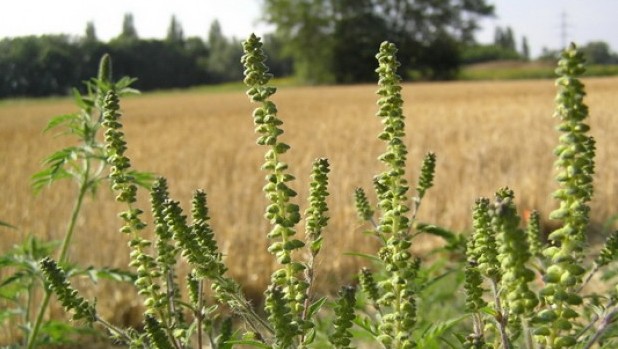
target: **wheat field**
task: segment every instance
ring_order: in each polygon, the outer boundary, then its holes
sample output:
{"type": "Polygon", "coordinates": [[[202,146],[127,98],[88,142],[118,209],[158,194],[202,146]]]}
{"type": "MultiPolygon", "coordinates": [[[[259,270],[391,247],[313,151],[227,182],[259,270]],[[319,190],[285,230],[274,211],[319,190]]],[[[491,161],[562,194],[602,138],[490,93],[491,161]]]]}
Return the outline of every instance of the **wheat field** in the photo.
{"type": "MultiPolygon", "coordinates": [[[[423,155],[430,150],[437,154],[435,186],[427,193],[418,217],[421,221],[437,224],[456,231],[466,232],[471,224],[471,207],[478,196],[491,196],[499,187],[508,186],[515,190],[518,205],[523,210],[537,208],[546,217],[556,203],[550,197],[554,188],[552,151],[557,141],[553,112],[554,84],[549,80],[538,81],[425,83],[405,84],[403,90],[409,152],[408,177],[414,186],[423,155]]],[[[192,191],[201,188],[207,192],[214,230],[233,276],[245,286],[250,297],[258,298],[270,275],[273,258],[266,252],[268,227],[263,215],[266,200],[262,192],[264,176],[260,169],[265,149],[255,144],[251,113],[254,107],[243,92],[208,92],[194,91],[151,93],[124,99],[121,103],[129,155],[135,169],[168,177],[171,195],[188,210],[192,191]]],[[[319,157],[327,157],[331,164],[330,187],[330,223],[324,235],[325,242],[317,272],[319,290],[327,292],[350,280],[363,261],[344,252],[372,252],[374,242],[362,232],[366,227],[356,217],[353,195],[355,186],[372,193],[372,177],[383,169],[377,158],[385,146],[376,138],[381,128],[376,112],[375,85],[331,87],[293,87],[282,89],[274,96],[286,132],[282,139],[293,148],[284,156],[297,180],[293,182],[301,209],[305,208],[312,160],[319,157]]],[[[70,139],[41,132],[51,116],[77,111],[70,99],[59,98],[38,100],[10,100],[0,102],[0,192],[3,198],[0,208],[0,220],[18,226],[18,231],[1,228],[0,252],[4,252],[30,232],[46,239],[61,238],[72,207],[76,187],[74,183],[57,183],[34,196],[28,178],[41,168],[41,160],[52,151],[70,143],[70,139]]],[[[593,220],[597,230],[616,213],[615,196],[618,190],[618,162],[613,157],[618,151],[615,136],[618,132],[618,78],[585,79],[591,118],[592,134],[597,140],[596,195],[592,204],[593,220]]],[[[78,224],[70,259],[84,265],[123,267],[129,261],[125,236],[117,232],[121,222],[116,214],[123,208],[115,203],[108,189],[103,187],[95,200],[89,198],[78,224]]],[[[131,322],[133,314],[126,312],[137,303],[128,288],[102,283],[91,289],[99,304],[115,322],[131,322]]],[[[437,244],[434,239],[420,237],[414,248],[421,254],[437,244]]],[[[140,207],[148,211],[147,193],[141,192],[140,207]]]]}

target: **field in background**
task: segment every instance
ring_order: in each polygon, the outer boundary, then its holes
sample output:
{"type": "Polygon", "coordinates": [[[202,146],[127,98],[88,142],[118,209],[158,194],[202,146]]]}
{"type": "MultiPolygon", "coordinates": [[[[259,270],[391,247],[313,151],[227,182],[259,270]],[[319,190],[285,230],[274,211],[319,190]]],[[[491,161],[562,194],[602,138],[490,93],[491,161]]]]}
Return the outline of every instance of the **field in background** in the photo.
{"type": "MultiPolygon", "coordinates": [[[[555,76],[555,63],[550,61],[530,61],[509,60],[505,61],[497,61],[467,65],[462,67],[458,75],[458,79],[465,80],[505,80],[528,79],[553,79],[555,76]]],[[[585,76],[590,77],[613,76],[618,75],[618,65],[590,65],[586,67],[585,76]]]]}
{"type": "MultiPolygon", "coordinates": [[[[491,196],[498,187],[507,185],[515,190],[517,202],[521,209],[539,208],[545,218],[555,204],[550,195],[553,190],[552,151],[557,141],[552,114],[555,89],[551,80],[542,81],[421,83],[404,85],[404,94],[409,154],[409,178],[414,186],[422,157],[428,151],[435,151],[438,157],[435,185],[427,194],[418,219],[459,231],[467,231],[471,224],[471,207],[478,196],[491,196]]],[[[272,257],[267,254],[267,225],[263,217],[266,201],[262,192],[265,176],[260,170],[265,149],[255,144],[251,113],[254,107],[240,91],[197,91],[156,93],[124,99],[121,104],[130,157],[135,169],[154,172],[168,178],[172,195],[188,210],[190,197],[195,189],[202,188],[207,192],[214,229],[233,276],[246,286],[249,293],[256,297],[270,277],[272,257]]],[[[371,237],[365,235],[354,210],[353,190],[359,186],[372,193],[372,176],[383,169],[376,159],[385,147],[376,137],[381,128],[376,112],[375,85],[346,87],[290,87],[280,90],[274,98],[284,123],[284,141],[293,147],[284,157],[297,180],[292,183],[304,211],[312,159],[326,156],[331,162],[330,193],[330,223],[324,236],[326,242],[318,269],[318,285],[324,292],[350,278],[364,261],[342,254],[349,251],[366,252],[373,249],[371,237]]],[[[29,185],[29,176],[41,169],[41,160],[60,146],[69,144],[66,138],[40,132],[51,116],[76,111],[69,99],[0,101],[0,192],[3,198],[0,208],[0,220],[20,227],[18,232],[0,228],[0,254],[30,233],[49,239],[60,238],[74,201],[74,183],[59,183],[34,196],[29,185]]],[[[618,78],[586,78],[593,136],[597,139],[596,196],[592,204],[593,219],[598,230],[617,210],[615,198],[618,191],[618,145],[615,140],[618,130],[618,78]]],[[[125,237],[117,231],[121,223],[116,214],[123,208],[115,203],[108,189],[102,189],[97,200],[86,200],[84,216],[80,219],[70,259],[84,265],[126,266],[129,257],[125,237]]],[[[125,312],[134,301],[133,294],[126,289],[103,283],[94,289],[104,313],[118,322],[130,322],[132,314],[125,312]]],[[[435,245],[435,240],[422,238],[416,247],[420,254],[435,245]]],[[[140,207],[148,208],[147,195],[143,192],[140,207]]]]}

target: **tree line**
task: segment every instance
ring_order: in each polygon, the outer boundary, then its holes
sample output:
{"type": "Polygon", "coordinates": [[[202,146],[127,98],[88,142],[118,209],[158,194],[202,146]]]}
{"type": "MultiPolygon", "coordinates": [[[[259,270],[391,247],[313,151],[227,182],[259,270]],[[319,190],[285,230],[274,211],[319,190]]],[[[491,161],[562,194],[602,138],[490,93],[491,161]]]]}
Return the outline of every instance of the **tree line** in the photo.
{"type": "MultiPolygon", "coordinates": [[[[374,81],[375,50],[384,39],[394,43],[399,47],[400,73],[406,79],[442,80],[455,78],[462,65],[494,60],[515,59],[528,60],[530,56],[528,40],[523,36],[519,45],[511,27],[496,27],[494,43],[482,45],[474,41],[480,19],[494,15],[495,8],[485,0],[263,0],[261,19],[275,28],[274,32],[264,36],[264,44],[269,56],[269,65],[276,76],[294,75],[303,83],[353,83],[374,81]]],[[[213,22],[205,40],[199,37],[185,37],[181,23],[172,16],[164,39],[141,39],[135,27],[132,14],[126,14],[119,35],[108,42],[98,40],[94,23],[88,23],[83,36],[51,35],[11,38],[0,41],[0,98],[11,96],[38,96],[66,94],[74,86],[81,86],[82,81],[96,74],[98,59],[105,53],[111,54],[115,63],[114,71],[120,76],[126,75],[139,78],[135,86],[142,90],[177,88],[242,80],[242,72],[239,62],[242,53],[239,39],[226,37],[217,21],[213,22]]],[[[595,42],[583,48],[591,63],[615,63],[618,59],[605,43],[595,42]]],[[[543,58],[552,58],[553,51],[543,52],[543,58]]]]}
{"type": "MultiPolygon", "coordinates": [[[[225,37],[218,21],[213,21],[205,41],[199,37],[185,37],[181,24],[173,15],[165,39],[141,39],[135,27],[132,14],[125,14],[120,34],[107,42],[99,41],[94,24],[89,22],[82,37],[73,37],[66,35],[50,35],[7,38],[0,41],[0,97],[66,95],[74,86],[82,86],[83,81],[96,74],[99,59],[105,52],[113,56],[115,65],[114,72],[119,76],[130,76],[139,78],[134,85],[141,90],[179,88],[204,84],[213,84],[242,79],[242,69],[239,63],[242,51],[239,39],[225,37]]],[[[292,72],[284,59],[279,65],[275,61],[274,67],[280,75],[288,75],[292,72]]]]}

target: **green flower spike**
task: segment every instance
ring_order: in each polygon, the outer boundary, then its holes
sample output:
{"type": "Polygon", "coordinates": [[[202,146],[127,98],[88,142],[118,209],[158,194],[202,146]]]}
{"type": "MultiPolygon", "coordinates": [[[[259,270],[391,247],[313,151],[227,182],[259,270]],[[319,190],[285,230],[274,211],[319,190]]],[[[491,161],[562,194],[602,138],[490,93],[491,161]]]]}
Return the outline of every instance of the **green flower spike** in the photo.
{"type": "Polygon", "coordinates": [[[468,258],[474,261],[482,275],[496,282],[500,281],[500,269],[497,254],[497,249],[494,232],[491,227],[491,218],[489,213],[490,201],[488,198],[478,198],[473,211],[473,224],[474,230],[472,238],[473,242],[467,252],[468,258]]]}
{"type": "Polygon", "coordinates": [[[418,198],[419,202],[423,198],[427,190],[433,186],[434,174],[435,174],[436,156],[434,152],[428,152],[425,157],[421,168],[421,172],[417,186],[418,198]]]}
{"type": "Polygon", "coordinates": [[[266,292],[265,307],[268,317],[269,322],[272,324],[275,331],[275,341],[273,344],[273,349],[285,349],[290,348],[293,342],[293,338],[301,333],[300,331],[298,322],[293,320],[292,313],[287,304],[283,291],[277,285],[270,285],[266,292]]]}
{"type": "Polygon", "coordinates": [[[379,329],[382,334],[377,338],[386,348],[413,348],[411,335],[416,319],[415,287],[414,282],[419,266],[418,260],[413,260],[409,249],[411,245],[410,220],[406,215],[410,210],[406,194],[409,188],[405,175],[407,150],[403,140],[405,136],[405,125],[402,107],[403,103],[400,84],[401,79],[396,72],[399,66],[396,56],[396,47],[393,43],[383,42],[376,57],[379,65],[376,71],[379,77],[378,103],[379,109],[377,115],[382,121],[384,128],[378,138],[386,142],[386,152],[378,158],[387,166],[387,170],[375,178],[374,183],[379,202],[378,206],[382,213],[377,228],[377,232],[385,243],[378,254],[390,274],[390,278],[379,283],[384,292],[378,302],[383,309],[388,309],[388,313],[384,314],[379,329]]]}
{"type": "Polygon", "coordinates": [[[66,277],[65,272],[50,258],[48,257],[40,261],[40,266],[45,277],[51,289],[57,296],[64,308],[74,312],[73,320],[84,320],[90,324],[91,324],[97,320],[96,310],[95,310],[94,306],[80,296],[76,290],[72,288],[66,277]]]}
{"type": "Polygon", "coordinates": [[[372,302],[375,308],[380,312],[380,308],[378,302],[380,298],[380,293],[376,282],[371,271],[367,268],[362,268],[359,277],[359,281],[362,289],[368,297],[372,302]]]}
{"type": "Polygon", "coordinates": [[[361,220],[366,221],[373,221],[374,210],[372,209],[365,192],[362,188],[355,188],[355,203],[358,215],[361,220]]]}
{"type": "Polygon", "coordinates": [[[482,299],[484,291],[482,284],[483,281],[481,273],[478,268],[478,257],[474,252],[474,239],[470,239],[466,248],[468,262],[465,269],[465,280],[464,287],[466,291],[466,308],[469,312],[478,313],[480,310],[488,304],[482,299]]]}
{"type": "MultiPolygon", "coordinates": [[[[255,130],[259,135],[257,143],[268,147],[262,169],[267,172],[266,183],[263,190],[270,203],[266,209],[265,217],[273,225],[267,236],[272,242],[268,249],[283,267],[272,274],[271,281],[276,288],[271,290],[271,299],[278,299],[278,291],[285,295],[282,299],[289,303],[285,308],[277,307],[278,310],[290,309],[290,315],[303,330],[313,327],[311,320],[302,319],[305,309],[305,305],[308,295],[309,283],[301,276],[306,268],[305,264],[294,261],[292,257],[293,253],[306,245],[303,241],[295,238],[296,232],[295,227],[299,222],[301,218],[299,206],[289,201],[298,194],[287,184],[296,178],[287,172],[289,166],[280,159],[291,147],[280,141],[278,137],[284,133],[280,126],[284,123],[277,115],[277,108],[269,98],[276,92],[276,88],[267,85],[272,76],[265,64],[266,57],[262,49],[262,43],[255,35],[251,35],[243,44],[244,55],[240,58],[245,68],[245,83],[249,88],[247,93],[251,100],[262,105],[253,111],[255,130]]],[[[276,333],[282,332],[275,327],[283,322],[278,321],[274,323],[276,333]]],[[[316,224],[315,229],[325,221],[316,224]]],[[[324,167],[324,163],[318,166],[324,167]]]]}
{"type": "Polygon", "coordinates": [[[618,231],[614,231],[607,239],[604,245],[594,263],[600,267],[605,266],[614,261],[618,258],[618,231]]]}
{"type": "Polygon", "coordinates": [[[350,349],[353,336],[349,329],[352,328],[355,317],[355,310],[356,300],[355,295],[356,291],[355,287],[349,286],[344,286],[339,292],[339,296],[334,307],[335,317],[333,323],[335,330],[329,338],[330,342],[338,349],[350,349]]]}
{"type": "Polygon", "coordinates": [[[157,254],[158,252],[157,261],[164,269],[165,272],[172,266],[176,264],[176,248],[170,243],[173,233],[171,229],[166,222],[165,215],[165,203],[169,198],[167,183],[166,179],[160,176],[154,184],[151,190],[151,206],[156,234],[158,238],[156,244],[157,254]]]}
{"type": "Polygon", "coordinates": [[[169,341],[167,336],[164,330],[161,325],[157,319],[150,315],[146,315],[144,320],[146,333],[150,341],[152,346],[157,349],[172,349],[174,348],[169,341]]]}
{"type": "Polygon", "coordinates": [[[501,284],[504,295],[504,304],[512,315],[530,314],[538,303],[537,295],[529,289],[528,283],[535,279],[535,274],[526,265],[531,256],[529,250],[525,232],[518,227],[520,219],[516,211],[513,191],[508,188],[502,188],[496,194],[496,202],[491,206],[492,227],[496,234],[496,241],[498,248],[498,258],[502,273],[501,284]]]}
{"type": "Polygon", "coordinates": [[[207,275],[211,280],[226,274],[227,268],[222,260],[223,256],[219,251],[217,243],[215,239],[214,233],[210,225],[210,217],[208,211],[206,196],[205,192],[200,190],[195,192],[192,203],[192,214],[193,224],[191,227],[191,233],[189,241],[186,241],[186,246],[198,244],[197,246],[188,248],[194,252],[196,258],[205,258],[194,266],[202,272],[199,274],[207,275]]]}
{"type": "Polygon", "coordinates": [[[554,192],[554,196],[559,202],[559,208],[550,214],[550,218],[562,221],[562,227],[552,232],[549,236],[551,246],[544,250],[544,254],[548,259],[549,266],[545,277],[546,286],[541,293],[549,307],[539,314],[536,320],[543,325],[536,330],[542,344],[551,349],[572,347],[577,341],[572,329],[572,319],[578,315],[571,307],[581,304],[583,300],[577,291],[580,287],[585,270],[582,266],[585,232],[588,226],[590,209],[588,205],[593,193],[594,156],[595,150],[594,140],[586,134],[590,128],[584,121],[588,115],[588,107],[582,102],[585,95],[584,84],[577,78],[585,72],[583,55],[572,43],[562,54],[556,72],[560,77],[555,81],[558,88],[555,117],[561,119],[558,129],[562,134],[559,139],[559,145],[555,148],[557,174],[556,179],[561,187],[554,192]]]}
{"type": "Polygon", "coordinates": [[[111,165],[110,174],[110,178],[112,182],[112,188],[119,193],[115,200],[121,202],[132,203],[136,201],[136,197],[137,187],[134,183],[134,178],[126,171],[131,167],[130,160],[124,154],[127,148],[124,139],[124,134],[121,130],[122,124],[118,121],[120,117],[119,108],[119,101],[118,97],[114,91],[110,90],[106,95],[103,110],[103,126],[107,127],[105,134],[106,149],[108,153],[108,160],[111,165]]]}
{"type": "Polygon", "coordinates": [[[528,225],[526,230],[527,234],[527,240],[529,247],[531,255],[538,257],[542,255],[541,231],[540,222],[540,216],[538,210],[534,210],[530,213],[528,225]]]}
{"type": "Polygon", "coordinates": [[[322,239],[321,235],[322,231],[326,226],[329,218],[326,214],[328,210],[326,199],[329,194],[327,189],[328,183],[329,164],[327,159],[322,158],[316,160],[313,165],[313,170],[311,176],[312,180],[310,185],[309,206],[305,213],[306,219],[306,233],[307,239],[310,244],[310,250],[313,258],[319,253],[322,243],[322,239]]]}

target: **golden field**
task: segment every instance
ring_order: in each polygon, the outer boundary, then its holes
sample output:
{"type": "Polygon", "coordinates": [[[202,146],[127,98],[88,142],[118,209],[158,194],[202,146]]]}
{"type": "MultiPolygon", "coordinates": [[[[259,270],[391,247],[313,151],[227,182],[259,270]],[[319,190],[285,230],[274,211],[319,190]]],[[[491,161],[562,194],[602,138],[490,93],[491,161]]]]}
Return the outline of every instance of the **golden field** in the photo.
{"type": "MultiPolygon", "coordinates": [[[[546,217],[555,205],[550,195],[554,188],[552,151],[557,141],[556,120],[552,118],[555,88],[551,80],[534,81],[427,83],[406,84],[403,91],[407,121],[408,175],[414,187],[423,155],[430,150],[437,154],[435,187],[427,193],[418,217],[422,221],[436,224],[458,231],[465,231],[471,226],[471,207],[478,196],[490,196],[503,185],[514,188],[520,209],[538,208],[546,217]]],[[[251,114],[254,107],[243,92],[208,92],[193,90],[185,92],[151,93],[124,99],[121,103],[129,156],[135,169],[153,172],[168,178],[171,194],[188,210],[192,192],[200,187],[207,192],[212,222],[221,249],[226,255],[231,274],[245,286],[252,297],[257,297],[270,275],[272,259],[266,251],[268,226],[263,216],[266,200],[261,190],[265,176],[260,170],[265,149],[256,145],[251,114]]],[[[359,186],[372,193],[372,177],[383,169],[377,158],[385,147],[376,137],[382,127],[376,113],[375,85],[333,87],[294,87],[282,89],[274,96],[286,132],[282,139],[293,148],[284,156],[297,180],[293,184],[303,211],[308,193],[308,179],[313,159],[326,156],[331,163],[330,186],[330,223],[324,236],[325,246],[319,258],[318,283],[321,291],[333,290],[352,277],[363,261],[344,252],[371,252],[374,245],[356,216],[353,196],[354,188],[359,186]]],[[[70,138],[41,133],[51,116],[77,111],[70,99],[12,100],[0,102],[0,192],[0,220],[18,226],[18,231],[1,228],[0,254],[30,233],[49,239],[61,239],[73,204],[76,188],[72,182],[56,183],[35,197],[30,186],[29,176],[41,169],[41,160],[54,150],[71,142],[70,138]]],[[[618,78],[585,79],[593,134],[597,141],[596,195],[592,204],[593,219],[597,230],[617,212],[615,197],[618,192],[618,144],[615,140],[618,130],[618,78]]],[[[128,260],[127,238],[118,232],[121,222],[117,214],[123,207],[115,203],[109,190],[104,185],[95,199],[88,199],[80,217],[70,259],[84,265],[124,267],[128,260]]],[[[93,288],[99,303],[116,322],[131,322],[126,310],[136,301],[127,288],[104,283],[93,288]]],[[[420,238],[415,246],[420,254],[435,245],[435,240],[420,238]]],[[[142,192],[140,207],[148,211],[147,193],[142,192]]]]}

